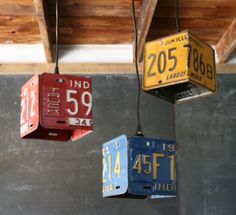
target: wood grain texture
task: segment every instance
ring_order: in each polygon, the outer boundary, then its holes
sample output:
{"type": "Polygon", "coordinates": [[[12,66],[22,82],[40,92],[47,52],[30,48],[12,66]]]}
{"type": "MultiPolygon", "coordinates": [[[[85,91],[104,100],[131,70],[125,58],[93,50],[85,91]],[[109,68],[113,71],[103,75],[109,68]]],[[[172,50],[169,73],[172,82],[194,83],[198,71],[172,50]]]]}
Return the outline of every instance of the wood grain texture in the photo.
{"type": "Polygon", "coordinates": [[[10,4],[14,5],[12,4],[21,5],[32,5],[33,7],[34,3],[33,1],[35,0],[1,0],[0,3],[0,5],[6,4],[10,4]]]}
{"type": "Polygon", "coordinates": [[[138,32],[137,51],[137,57],[138,61],[141,61],[142,59],[142,54],[144,46],[149,30],[153,17],[157,4],[158,0],[143,0],[142,7],[141,5],[140,13],[138,21],[138,27],[137,32],[138,32]]]}
{"type": "MultiPolygon", "coordinates": [[[[76,74],[87,75],[85,74],[92,75],[108,75],[106,74],[120,75],[135,74],[134,69],[134,64],[130,63],[131,64],[109,64],[82,63],[78,64],[59,64],[61,74],[76,74]]],[[[0,75],[14,75],[31,74],[47,72],[52,73],[54,72],[54,64],[0,64],[0,75]]],[[[236,74],[236,65],[224,64],[217,64],[216,67],[217,73],[228,74],[236,74]]],[[[139,67],[140,72],[142,75],[143,64],[141,63],[140,62],[139,67]]]]}
{"type": "MultiPolygon", "coordinates": [[[[236,7],[236,1],[234,0],[203,0],[205,1],[199,0],[179,0],[179,7],[182,8],[220,8],[218,7],[223,8],[236,7]]],[[[162,0],[159,2],[159,6],[162,7],[175,7],[175,1],[171,0],[162,0]]]]}
{"type": "Polygon", "coordinates": [[[40,35],[37,22],[35,18],[34,4],[34,0],[1,0],[0,3],[0,43],[5,44],[17,43],[32,44],[41,42],[40,35]]]}
{"type": "Polygon", "coordinates": [[[51,39],[50,26],[49,21],[49,17],[47,13],[47,6],[45,1],[43,0],[34,0],[35,10],[35,14],[38,24],[41,36],[41,38],[44,48],[45,55],[48,63],[52,62],[53,60],[53,55],[51,39]]]}
{"type": "MultiPolygon", "coordinates": [[[[131,3],[131,1],[129,0],[97,0],[65,0],[60,0],[60,4],[65,5],[91,5],[89,6],[100,5],[100,6],[111,5],[115,6],[118,5],[130,5],[131,3]]],[[[142,0],[135,0],[135,4],[141,6],[141,4],[142,0]]],[[[53,3],[56,1],[54,0],[48,0],[49,3],[53,3]]]]}
{"type": "Polygon", "coordinates": [[[34,14],[34,5],[33,0],[1,0],[0,3],[0,15],[10,15],[14,16],[21,15],[26,16],[24,15],[29,15],[33,16],[34,14]]]}
{"type": "MultiPolygon", "coordinates": [[[[65,44],[128,44],[132,43],[133,38],[133,34],[132,23],[132,19],[124,17],[119,18],[111,17],[82,17],[78,18],[70,17],[62,17],[60,20],[60,43],[65,44]]],[[[53,26],[55,26],[54,19],[51,19],[51,23],[52,29],[50,30],[54,33],[55,29],[53,26]]]]}
{"type": "MultiPolygon", "coordinates": [[[[222,28],[210,28],[210,27],[207,29],[203,27],[201,28],[195,28],[191,27],[189,28],[182,28],[182,30],[187,30],[187,29],[199,38],[199,39],[212,45],[215,45],[219,38],[223,35],[224,31],[222,28]]],[[[174,28],[168,28],[160,29],[152,28],[149,33],[149,35],[148,40],[152,40],[170,35],[176,33],[176,29],[174,28]]]]}
{"type": "MultiPolygon", "coordinates": [[[[101,74],[135,74],[134,71],[134,65],[132,64],[95,64],[89,63],[87,64],[59,64],[61,74],[90,74],[94,75],[101,74]]],[[[0,75],[11,74],[31,74],[47,72],[52,73],[54,72],[54,64],[0,64],[0,75]]],[[[142,64],[140,64],[140,69],[142,68],[142,64]]]]}
{"type": "Polygon", "coordinates": [[[222,63],[226,62],[227,61],[229,57],[236,48],[236,17],[231,24],[225,32],[224,34],[219,41],[216,46],[216,49],[218,54],[219,62],[222,63]]]}
{"type": "MultiPolygon", "coordinates": [[[[179,10],[179,16],[182,18],[202,18],[200,17],[208,18],[234,18],[235,16],[235,7],[230,7],[222,8],[224,7],[214,8],[200,8],[194,7],[184,8],[180,7],[179,10]]],[[[171,17],[175,17],[175,11],[174,7],[161,7],[155,15],[155,17],[167,17],[167,18],[171,17]]]]}
{"type": "Polygon", "coordinates": [[[1,22],[0,29],[0,43],[4,44],[19,43],[31,44],[34,43],[41,43],[40,33],[38,27],[37,22],[33,16],[0,16],[0,24],[1,22]]]}
{"type": "MultiPolygon", "coordinates": [[[[61,12],[62,16],[67,17],[130,17],[132,16],[131,11],[131,4],[121,4],[113,5],[112,3],[103,5],[99,4],[92,4],[94,5],[88,4],[69,4],[62,2],[61,1],[59,9],[61,12]]],[[[49,4],[50,14],[54,14],[54,8],[53,4],[49,4]]],[[[135,7],[137,8],[136,13],[139,14],[139,11],[140,7],[135,7]]]]}
{"type": "MultiPolygon", "coordinates": [[[[133,29],[131,0],[60,0],[60,44],[131,44],[133,41],[133,29]]],[[[0,0],[0,43],[24,43],[31,44],[44,42],[46,51],[50,49],[49,40],[47,34],[53,35],[55,31],[55,0],[0,0]],[[48,2],[48,10],[45,10],[49,13],[50,29],[43,13],[35,13],[34,1],[48,2]]],[[[182,30],[187,29],[195,34],[202,40],[212,45],[216,45],[230,24],[235,19],[236,9],[236,0],[179,0],[179,6],[180,26],[182,30]]],[[[144,40],[148,41],[172,34],[176,32],[175,19],[175,0],[158,0],[158,6],[154,13],[154,18],[150,25],[149,21],[152,16],[152,10],[143,10],[144,6],[151,5],[155,0],[135,0],[136,14],[139,21],[139,34],[140,40],[139,56],[141,56],[144,40]],[[147,31],[149,32],[147,36],[145,35],[147,31]]]]}
{"type": "MultiPolygon", "coordinates": [[[[236,0],[208,0],[204,1],[198,0],[179,0],[179,15],[180,29],[183,30],[189,29],[188,30],[193,33],[201,39],[211,45],[215,45],[224,33],[234,18],[236,13],[236,0]]],[[[154,16],[147,39],[149,41],[172,34],[176,32],[175,9],[175,1],[171,0],[158,0],[158,6],[155,12],[154,16]]]]}
{"type": "MultiPolygon", "coordinates": [[[[133,39],[132,9],[131,0],[120,0],[110,1],[106,0],[96,1],[95,0],[89,1],[81,0],[83,1],[73,0],[67,1],[60,1],[60,12],[61,16],[60,23],[60,43],[65,44],[128,44],[132,43],[133,39]]],[[[53,1],[49,1],[50,10],[51,31],[54,32],[54,18],[53,1]]],[[[139,10],[142,0],[136,0],[135,3],[137,9],[136,11],[138,17],[139,15],[139,10]]]]}
{"type": "MultiPolygon", "coordinates": [[[[231,24],[232,20],[231,18],[213,18],[215,19],[209,18],[200,17],[198,18],[180,18],[179,21],[180,25],[182,29],[193,28],[195,29],[200,28],[200,29],[205,28],[220,28],[224,29],[231,24]]],[[[155,18],[153,19],[153,23],[156,23],[160,29],[167,28],[171,28],[176,29],[176,22],[174,17],[170,18],[155,18]]]]}
{"type": "Polygon", "coordinates": [[[97,29],[90,29],[62,28],[60,31],[60,44],[102,44],[100,45],[107,44],[129,44],[133,41],[133,36],[131,32],[129,31],[118,30],[102,29],[101,30],[97,29]]]}
{"type": "MultiPolygon", "coordinates": [[[[60,24],[60,28],[64,28],[89,29],[109,29],[112,31],[113,29],[120,30],[126,30],[131,31],[130,26],[132,26],[132,20],[131,18],[123,17],[115,18],[117,17],[82,17],[78,18],[70,17],[62,17],[61,16],[59,26],[60,24]]],[[[54,17],[50,17],[50,21],[51,27],[55,27],[55,19],[54,17]]]]}

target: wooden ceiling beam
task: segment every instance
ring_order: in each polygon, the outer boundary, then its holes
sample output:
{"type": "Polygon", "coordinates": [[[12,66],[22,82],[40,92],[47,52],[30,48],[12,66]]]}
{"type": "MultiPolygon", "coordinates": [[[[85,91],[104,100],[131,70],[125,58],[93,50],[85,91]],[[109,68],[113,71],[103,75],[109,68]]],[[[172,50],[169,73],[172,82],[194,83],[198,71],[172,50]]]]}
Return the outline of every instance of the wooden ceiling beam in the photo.
{"type": "Polygon", "coordinates": [[[30,16],[34,16],[34,9],[33,5],[20,5],[16,3],[12,4],[14,3],[4,4],[0,2],[0,13],[1,15],[10,16],[26,16],[26,15],[30,16]]]}
{"type": "MultiPolygon", "coordinates": [[[[134,63],[126,63],[122,64],[118,63],[67,63],[67,64],[63,63],[59,65],[61,74],[68,74],[91,75],[134,75],[134,63]]],[[[14,64],[0,64],[0,75],[16,75],[37,74],[45,72],[54,73],[55,66],[51,63],[47,64],[39,63],[40,64],[35,63],[31,64],[14,64]]],[[[216,70],[218,74],[236,74],[236,64],[216,64],[216,70]]],[[[138,64],[141,72],[143,67],[143,63],[138,64]]]]}
{"type": "Polygon", "coordinates": [[[138,21],[138,36],[137,53],[137,57],[140,62],[142,59],[142,54],[144,46],[149,30],[153,17],[157,4],[158,0],[143,0],[142,7],[141,5],[140,13],[138,21]]]}
{"type": "Polygon", "coordinates": [[[35,10],[35,16],[38,22],[42,43],[43,41],[44,50],[47,62],[49,63],[53,62],[53,55],[51,38],[50,33],[49,17],[47,14],[46,5],[46,1],[44,0],[34,0],[35,10]]]}
{"type": "Polygon", "coordinates": [[[225,32],[221,38],[218,42],[216,46],[216,50],[218,54],[219,62],[222,63],[226,62],[230,56],[236,48],[236,17],[232,22],[228,29],[225,32]]]}

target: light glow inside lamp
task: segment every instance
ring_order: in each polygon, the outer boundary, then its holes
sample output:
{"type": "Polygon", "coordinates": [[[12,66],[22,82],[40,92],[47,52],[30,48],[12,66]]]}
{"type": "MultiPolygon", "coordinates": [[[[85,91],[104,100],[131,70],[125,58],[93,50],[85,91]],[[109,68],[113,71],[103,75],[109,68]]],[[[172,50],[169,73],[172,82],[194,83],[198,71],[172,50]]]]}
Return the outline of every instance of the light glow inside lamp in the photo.
{"type": "Polygon", "coordinates": [[[145,198],[148,196],[152,198],[156,198],[175,197],[177,192],[176,181],[176,142],[172,140],[163,140],[144,137],[142,133],[139,110],[140,102],[140,82],[137,58],[137,30],[134,4],[134,0],[132,0],[133,17],[135,33],[135,64],[138,83],[137,112],[137,128],[136,135],[130,138],[125,135],[122,135],[103,144],[102,154],[103,158],[102,162],[103,168],[102,176],[103,184],[103,197],[135,198],[145,198]]]}
{"type": "Polygon", "coordinates": [[[56,59],[55,74],[45,73],[40,75],[36,74],[27,82],[21,87],[21,106],[20,129],[21,138],[42,139],[46,140],[65,141],[71,139],[74,141],[79,139],[92,132],[93,128],[92,121],[93,123],[92,110],[92,92],[91,79],[89,78],[67,75],[63,75],[59,74],[58,59],[58,30],[59,26],[58,24],[59,20],[58,11],[58,0],[56,0],[56,59]]]}
{"type": "Polygon", "coordinates": [[[188,31],[179,32],[178,7],[178,0],[176,0],[176,13],[177,33],[169,36],[145,43],[144,52],[144,63],[143,86],[143,90],[147,93],[173,103],[177,103],[194,98],[206,95],[215,94],[217,90],[216,79],[215,56],[213,48],[209,45],[199,39],[188,31]]]}

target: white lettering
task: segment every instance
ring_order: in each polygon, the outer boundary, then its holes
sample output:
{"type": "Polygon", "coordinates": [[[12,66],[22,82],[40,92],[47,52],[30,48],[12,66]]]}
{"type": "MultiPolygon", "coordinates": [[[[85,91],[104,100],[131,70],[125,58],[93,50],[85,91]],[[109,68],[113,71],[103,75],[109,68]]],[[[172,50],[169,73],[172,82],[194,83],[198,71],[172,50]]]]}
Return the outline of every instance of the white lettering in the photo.
{"type": "Polygon", "coordinates": [[[79,80],[81,81],[74,80],[70,80],[70,88],[74,88],[85,89],[89,89],[90,87],[90,83],[87,81],[83,81],[79,80]]]}
{"type": "Polygon", "coordinates": [[[48,88],[52,91],[48,93],[47,98],[48,96],[47,101],[47,113],[50,114],[59,115],[60,113],[60,101],[61,103],[60,97],[59,88],[55,88],[51,87],[52,88],[48,88]]]}

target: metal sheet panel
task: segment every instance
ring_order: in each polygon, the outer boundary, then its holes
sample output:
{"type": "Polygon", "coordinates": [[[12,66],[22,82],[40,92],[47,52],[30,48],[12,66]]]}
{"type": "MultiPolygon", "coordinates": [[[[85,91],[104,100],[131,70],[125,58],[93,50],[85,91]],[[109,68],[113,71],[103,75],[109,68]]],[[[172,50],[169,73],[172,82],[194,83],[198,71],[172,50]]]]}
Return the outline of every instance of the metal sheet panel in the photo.
{"type": "Polygon", "coordinates": [[[103,144],[103,197],[114,196],[120,195],[126,193],[126,192],[128,188],[128,141],[126,135],[122,135],[110,141],[103,144]]]}
{"type": "Polygon", "coordinates": [[[214,50],[213,48],[190,33],[188,33],[189,42],[188,49],[188,68],[189,73],[188,75],[190,80],[203,87],[208,88],[211,92],[216,92],[216,78],[215,57],[214,50]]]}
{"type": "Polygon", "coordinates": [[[92,130],[92,100],[91,79],[82,77],[65,75],[53,74],[45,73],[41,75],[41,107],[42,111],[41,118],[41,125],[46,128],[69,129],[73,129],[92,130]]]}
{"type": "Polygon", "coordinates": [[[176,196],[176,163],[175,159],[176,151],[176,142],[171,140],[164,140],[154,139],[142,137],[132,137],[129,141],[130,146],[129,157],[129,192],[138,195],[158,195],[163,197],[176,196]]]}
{"type": "Polygon", "coordinates": [[[39,122],[39,104],[38,100],[39,94],[39,77],[38,75],[34,75],[31,79],[22,86],[21,91],[21,108],[20,125],[20,129],[21,137],[23,137],[34,131],[38,128],[39,122]]]}
{"type": "Polygon", "coordinates": [[[153,41],[149,42],[145,45],[144,60],[144,77],[143,84],[144,90],[149,90],[155,88],[172,85],[173,84],[186,82],[189,78],[196,83],[209,89],[212,91],[216,91],[215,70],[214,50],[208,45],[197,38],[187,31],[185,31],[175,34],[153,41]]]}

